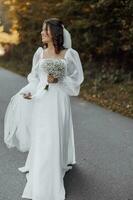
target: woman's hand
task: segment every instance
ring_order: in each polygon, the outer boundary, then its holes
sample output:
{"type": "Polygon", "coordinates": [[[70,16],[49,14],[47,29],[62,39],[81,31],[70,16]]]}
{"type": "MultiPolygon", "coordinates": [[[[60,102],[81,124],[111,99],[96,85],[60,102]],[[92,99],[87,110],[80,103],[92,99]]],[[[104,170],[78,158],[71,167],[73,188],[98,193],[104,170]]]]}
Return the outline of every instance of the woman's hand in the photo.
{"type": "Polygon", "coordinates": [[[29,93],[25,94],[27,93],[21,93],[25,99],[32,99],[32,96],[30,92],[29,93]]]}
{"type": "Polygon", "coordinates": [[[48,83],[57,83],[58,82],[58,78],[56,78],[52,75],[49,74],[48,77],[48,81],[47,79],[48,83]]]}

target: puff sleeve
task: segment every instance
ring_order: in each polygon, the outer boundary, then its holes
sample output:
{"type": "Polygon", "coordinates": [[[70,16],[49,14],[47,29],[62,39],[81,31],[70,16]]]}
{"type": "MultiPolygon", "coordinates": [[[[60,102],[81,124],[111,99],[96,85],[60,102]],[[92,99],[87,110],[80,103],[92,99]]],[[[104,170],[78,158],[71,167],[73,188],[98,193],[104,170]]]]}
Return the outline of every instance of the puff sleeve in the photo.
{"type": "Polygon", "coordinates": [[[19,91],[19,93],[26,93],[31,92],[31,94],[35,93],[38,83],[39,80],[38,77],[37,73],[38,65],[39,60],[41,51],[41,47],[38,47],[38,48],[35,52],[33,56],[32,63],[32,67],[31,71],[28,75],[27,78],[28,84],[19,91]]]}
{"type": "Polygon", "coordinates": [[[80,91],[80,86],[84,79],[84,76],[81,62],[78,52],[72,48],[70,48],[66,54],[65,58],[66,58],[67,63],[66,76],[64,77],[63,84],[63,90],[70,96],[78,96],[78,95],[80,91]]]}

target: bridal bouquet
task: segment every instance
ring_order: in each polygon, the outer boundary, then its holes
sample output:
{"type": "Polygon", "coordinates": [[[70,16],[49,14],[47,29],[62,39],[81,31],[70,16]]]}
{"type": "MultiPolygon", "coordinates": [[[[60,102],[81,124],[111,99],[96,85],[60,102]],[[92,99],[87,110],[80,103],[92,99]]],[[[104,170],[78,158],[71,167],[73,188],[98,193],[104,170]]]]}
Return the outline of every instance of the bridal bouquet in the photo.
{"type": "MultiPolygon", "coordinates": [[[[63,79],[65,75],[65,67],[64,63],[60,60],[57,60],[59,59],[52,61],[54,60],[48,59],[47,58],[46,62],[44,62],[43,68],[44,72],[50,75],[52,75],[55,77],[53,78],[58,78],[59,81],[63,79]]],[[[47,84],[45,88],[47,90],[48,90],[49,84],[47,84]]]]}

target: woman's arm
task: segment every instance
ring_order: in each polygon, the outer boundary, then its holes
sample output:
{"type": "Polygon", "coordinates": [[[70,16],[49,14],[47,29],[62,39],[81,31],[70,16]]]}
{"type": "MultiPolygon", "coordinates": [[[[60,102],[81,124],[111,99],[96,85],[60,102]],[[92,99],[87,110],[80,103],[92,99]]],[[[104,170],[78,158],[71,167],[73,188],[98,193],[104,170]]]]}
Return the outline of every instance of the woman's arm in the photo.
{"type": "Polygon", "coordinates": [[[71,96],[78,96],[78,95],[80,91],[80,86],[84,79],[84,77],[81,61],[79,55],[77,51],[71,48],[68,53],[66,57],[67,61],[67,70],[66,75],[63,81],[63,88],[68,95],[71,96]]]}
{"type": "Polygon", "coordinates": [[[27,78],[28,84],[19,91],[19,94],[23,94],[24,93],[28,94],[29,93],[33,94],[36,90],[36,88],[38,84],[39,78],[38,80],[37,71],[38,63],[40,56],[41,51],[41,47],[39,47],[36,51],[33,56],[32,63],[32,67],[31,71],[28,75],[27,78]]]}

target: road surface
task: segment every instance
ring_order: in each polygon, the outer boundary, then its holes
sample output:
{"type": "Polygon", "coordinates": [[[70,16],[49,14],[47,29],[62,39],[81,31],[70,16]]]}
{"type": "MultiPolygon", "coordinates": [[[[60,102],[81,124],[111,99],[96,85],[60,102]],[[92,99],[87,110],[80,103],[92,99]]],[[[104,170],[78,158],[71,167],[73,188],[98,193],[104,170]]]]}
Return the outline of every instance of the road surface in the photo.
{"type": "MultiPolygon", "coordinates": [[[[96,105],[82,100],[77,97],[71,97],[71,102],[75,136],[76,159],[77,163],[73,168],[73,169],[67,172],[64,179],[64,183],[67,194],[67,200],[133,200],[133,120],[129,118],[125,117],[96,105]]],[[[0,68],[0,120],[0,200],[21,200],[21,195],[23,191],[26,181],[25,175],[19,172],[17,168],[24,165],[26,159],[27,153],[22,153],[15,149],[8,149],[3,142],[3,124],[4,114],[11,97],[15,94],[27,83],[26,79],[2,68],[0,68]]]]}

